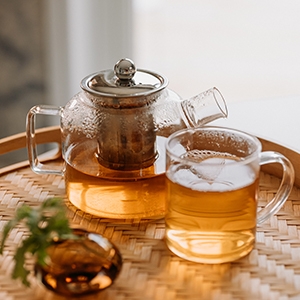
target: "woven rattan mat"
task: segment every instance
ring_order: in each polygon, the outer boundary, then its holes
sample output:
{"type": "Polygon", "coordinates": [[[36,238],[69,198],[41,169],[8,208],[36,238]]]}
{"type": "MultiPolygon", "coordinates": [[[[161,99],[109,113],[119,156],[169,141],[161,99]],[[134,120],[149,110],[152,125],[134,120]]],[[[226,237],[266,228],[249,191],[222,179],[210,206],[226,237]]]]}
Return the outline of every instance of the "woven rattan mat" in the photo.
{"type": "MultiPolygon", "coordinates": [[[[124,262],[120,275],[111,287],[95,296],[84,297],[83,299],[114,299],[118,300],[133,299],[161,299],[165,300],[174,299],[263,299],[300,299],[300,197],[299,190],[295,187],[289,199],[279,213],[257,229],[257,245],[250,255],[236,262],[219,265],[211,265],[197,264],[185,261],[170,253],[167,249],[164,242],[164,220],[153,221],[111,220],[97,218],[77,210],[66,200],[70,219],[74,225],[79,225],[84,228],[102,234],[112,240],[119,248],[122,254],[124,262]]],[[[61,177],[52,175],[36,175],[27,167],[0,176],[0,231],[8,219],[13,215],[16,208],[24,203],[35,205],[51,196],[64,196],[64,182],[61,177]]],[[[10,300],[65,299],[48,291],[33,278],[31,288],[24,288],[19,282],[11,280],[10,275],[12,268],[12,258],[16,246],[22,238],[24,231],[21,227],[12,232],[3,256],[0,256],[0,299],[10,300]]],[[[259,205],[263,206],[272,198],[279,184],[279,180],[267,174],[262,173],[260,182],[259,205]]]]}

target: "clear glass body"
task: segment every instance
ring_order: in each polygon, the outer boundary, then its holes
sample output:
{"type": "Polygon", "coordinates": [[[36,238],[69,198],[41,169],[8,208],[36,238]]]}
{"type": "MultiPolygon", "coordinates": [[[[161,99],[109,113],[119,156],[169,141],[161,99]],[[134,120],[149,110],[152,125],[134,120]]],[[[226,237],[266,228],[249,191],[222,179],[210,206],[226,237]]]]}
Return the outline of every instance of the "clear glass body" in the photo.
{"type": "Polygon", "coordinates": [[[83,92],[75,96],[65,107],[62,116],[62,141],[64,157],[66,167],[64,172],[67,195],[72,204],[84,211],[101,217],[121,219],[144,218],[162,218],[165,213],[165,152],[164,147],[166,136],[177,129],[185,127],[179,111],[174,109],[180,102],[180,97],[166,89],[150,106],[130,106],[123,108],[105,107],[96,99],[83,92]],[[163,109],[169,113],[165,116],[163,124],[156,122],[163,111],[162,104],[167,106],[163,109]],[[157,110],[161,113],[155,117],[155,113],[157,110]],[[173,111],[169,108],[173,107],[173,111]]]}

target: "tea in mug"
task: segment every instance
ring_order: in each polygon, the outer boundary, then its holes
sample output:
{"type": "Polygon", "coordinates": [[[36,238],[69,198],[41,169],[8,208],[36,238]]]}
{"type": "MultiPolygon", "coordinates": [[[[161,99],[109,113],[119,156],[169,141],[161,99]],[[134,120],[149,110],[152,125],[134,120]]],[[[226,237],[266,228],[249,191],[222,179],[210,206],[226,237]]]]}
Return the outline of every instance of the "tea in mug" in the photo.
{"type": "Polygon", "coordinates": [[[230,165],[235,162],[237,158],[223,157],[218,156],[205,159],[206,163],[213,162],[217,166],[210,170],[208,168],[202,175],[200,168],[179,164],[172,165],[167,172],[167,204],[166,227],[166,241],[169,249],[180,257],[197,262],[206,263],[221,263],[235,260],[244,256],[252,250],[255,242],[257,205],[256,198],[258,187],[258,181],[257,176],[250,166],[241,164],[232,171],[230,165]]]}

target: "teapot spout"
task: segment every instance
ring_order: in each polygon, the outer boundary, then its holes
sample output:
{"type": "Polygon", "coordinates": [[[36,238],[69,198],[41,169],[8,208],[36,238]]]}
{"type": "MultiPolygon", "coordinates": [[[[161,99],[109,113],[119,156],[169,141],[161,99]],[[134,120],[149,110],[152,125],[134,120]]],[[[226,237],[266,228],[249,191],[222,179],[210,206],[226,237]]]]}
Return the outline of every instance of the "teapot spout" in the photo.
{"type": "Polygon", "coordinates": [[[183,100],[180,99],[169,90],[165,91],[170,95],[165,98],[170,100],[156,106],[154,115],[155,117],[155,127],[157,131],[157,135],[167,137],[174,132],[187,127],[196,127],[203,126],[219,118],[227,118],[228,114],[227,106],[224,98],[220,92],[216,87],[214,87],[189,99],[183,100]]]}
{"type": "Polygon", "coordinates": [[[212,88],[189,99],[182,101],[179,108],[186,127],[197,127],[205,125],[217,119],[222,118],[228,118],[228,111],[226,103],[224,98],[220,91],[215,87],[212,88]]]}

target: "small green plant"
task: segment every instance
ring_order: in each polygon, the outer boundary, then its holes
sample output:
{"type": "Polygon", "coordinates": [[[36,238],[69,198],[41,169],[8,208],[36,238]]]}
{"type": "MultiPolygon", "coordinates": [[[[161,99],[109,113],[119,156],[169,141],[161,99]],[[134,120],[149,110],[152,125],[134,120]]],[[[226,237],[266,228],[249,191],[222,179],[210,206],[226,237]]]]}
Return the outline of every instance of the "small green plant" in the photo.
{"type": "Polygon", "coordinates": [[[38,264],[45,265],[47,256],[47,249],[53,242],[61,239],[76,238],[72,233],[66,213],[65,207],[61,198],[50,198],[45,201],[37,208],[33,208],[27,205],[23,205],[17,209],[14,218],[7,223],[4,228],[2,234],[2,238],[0,246],[0,254],[3,254],[5,242],[8,237],[11,230],[22,221],[29,231],[29,235],[23,240],[21,245],[17,249],[14,255],[14,260],[15,264],[12,274],[12,278],[16,279],[19,278],[25,286],[30,286],[28,279],[29,272],[26,268],[26,254],[29,253],[35,257],[38,264]]]}

